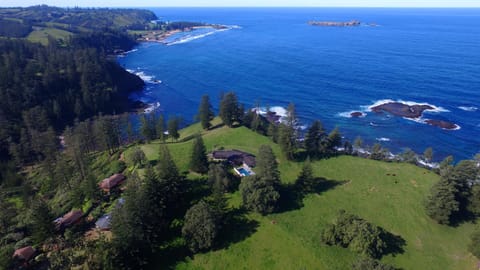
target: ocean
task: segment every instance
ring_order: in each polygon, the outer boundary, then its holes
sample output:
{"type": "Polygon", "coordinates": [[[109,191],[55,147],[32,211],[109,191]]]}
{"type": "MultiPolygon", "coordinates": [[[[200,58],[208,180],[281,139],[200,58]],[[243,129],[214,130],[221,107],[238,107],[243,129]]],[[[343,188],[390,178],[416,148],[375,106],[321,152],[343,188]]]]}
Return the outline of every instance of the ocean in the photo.
{"type": "Polygon", "coordinates": [[[162,21],[190,21],[229,25],[229,30],[221,31],[204,29],[169,37],[169,45],[154,43],[143,43],[123,57],[118,58],[119,63],[127,69],[142,76],[147,83],[145,91],[133,93],[131,97],[155,105],[164,116],[181,115],[187,124],[193,122],[202,94],[208,94],[216,110],[221,92],[235,91],[245,107],[261,106],[274,108],[285,107],[294,102],[300,122],[306,126],[318,118],[329,131],[338,125],[344,138],[353,141],[358,135],[369,145],[379,142],[395,154],[408,147],[421,154],[428,147],[433,147],[435,161],[452,154],[456,160],[471,158],[480,151],[480,9],[401,9],[379,8],[151,8],[162,21]],[[432,105],[435,110],[425,112],[421,119],[410,120],[385,113],[378,114],[371,112],[369,107],[389,100],[432,105]],[[308,25],[309,20],[330,21],[360,20],[363,24],[358,27],[322,27],[308,25]],[[444,120],[458,125],[457,130],[445,130],[425,123],[426,119],[444,120]],[[353,111],[364,112],[364,117],[350,117],[353,111]]]}

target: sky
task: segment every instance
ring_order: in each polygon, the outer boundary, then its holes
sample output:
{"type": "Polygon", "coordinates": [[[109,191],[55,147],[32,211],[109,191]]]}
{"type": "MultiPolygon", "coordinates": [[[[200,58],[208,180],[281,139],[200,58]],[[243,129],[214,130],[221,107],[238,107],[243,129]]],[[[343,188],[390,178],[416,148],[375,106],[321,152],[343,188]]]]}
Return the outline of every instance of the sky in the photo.
{"type": "Polygon", "coordinates": [[[480,0],[134,0],[68,0],[0,0],[0,6],[5,7],[30,6],[44,4],[53,6],[68,7],[168,7],[259,7],[263,6],[282,7],[480,7],[480,0]]]}

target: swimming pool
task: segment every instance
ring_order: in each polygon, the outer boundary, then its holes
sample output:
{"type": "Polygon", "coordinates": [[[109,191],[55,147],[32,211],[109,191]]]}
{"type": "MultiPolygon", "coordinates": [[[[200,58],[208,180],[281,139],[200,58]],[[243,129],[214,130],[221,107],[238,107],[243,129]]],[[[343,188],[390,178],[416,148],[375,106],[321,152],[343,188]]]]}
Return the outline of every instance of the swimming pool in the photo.
{"type": "Polygon", "coordinates": [[[240,174],[246,176],[250,176],[251,174],[251,172],[242,167],[237,169],[240,174]]]}

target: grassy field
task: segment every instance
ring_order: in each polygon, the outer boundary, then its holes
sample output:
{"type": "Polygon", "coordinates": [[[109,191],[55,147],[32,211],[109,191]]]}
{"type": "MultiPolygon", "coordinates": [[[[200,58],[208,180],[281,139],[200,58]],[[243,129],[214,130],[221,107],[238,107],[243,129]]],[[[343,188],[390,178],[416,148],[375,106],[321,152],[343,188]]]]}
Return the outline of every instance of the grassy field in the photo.
{"type": "MultiPolygon", "coordinates": [[[[456,228],[438,225],[426,216],[423,207],[423,201],[431,185],[440,178],[434,173],[408,164],[378,162],[354,157],[343,156],[335,158],[313,162],[315,174],[337,184],[319,194],[308,195],[303,201],[303,205],[296,209],[263,217],[256,214],[248,214],[249,218],[257,223],[256,231],[245,236],[243,240],[231,244],[226,248],[196,255],[192,258],[178,264],[177,269],[349,269],[357,255],[344,248],[326,246],[320,243],[320,233],[328,223],[332,222],[340,208],[354,213],[394,234],[401,236],[405,242],[402,253],[383,257],[382,261],[404,269],[474,269],[477,260],[466,250],[469,236],[473,229],[473,224],[463,224],[456,228]]],[[[284,160],[280,154],[279,148],[268,139],[242,127],[233,129],[221,127],[202,134],[208,150],[220,147],[227,149],[238,149],[257,154],[258,147],[262,144],[270,144],[278,158],[283,182],[293,182],[298,174],[301,164],[284,160]]],[[[192,141],[179,142],[168,145],[181,171],[187,171],[192,141]]],[[[158,142],[142,146],[149,159],[157,159],[158,142]]],[[[182,131],[182,137],[187,137],[198,132],[202,132],[198,125],[193,125],[182,131]]],[[[240,201],[239,193],[231,194],[231,202],[237,205],[240,201]]]]}
{"type": "Polygon", "coordinates": [[[44,29],[39,29],[31,32],[28,36],[27,39],[32,42],[37,42],[47,46],[48,42],[48,37],[52,37],[56,40],[60,39],[61,40],[67,40],[72,34],[72,33],[60,29],[52,28],[42,28],[44,29]]]}

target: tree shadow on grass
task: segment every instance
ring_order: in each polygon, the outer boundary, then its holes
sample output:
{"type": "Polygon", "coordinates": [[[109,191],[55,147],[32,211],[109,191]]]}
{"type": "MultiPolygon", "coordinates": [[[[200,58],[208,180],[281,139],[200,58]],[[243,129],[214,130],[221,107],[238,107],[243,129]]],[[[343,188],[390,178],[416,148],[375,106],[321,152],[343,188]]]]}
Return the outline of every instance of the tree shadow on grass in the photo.
{"type": "Polygon", "coordinates": [[[384,255],[391,254],[389,255],[395,256],[399,254],[403,254],[404,252],[404,246],[406,245],[406,241],[401,236],[393,234],[385,230],[383,230],[383,232],[381,236],[382,240],[386,242],[386,248],[384,252],[384,255]]]}
{"type": "MultiPolygon", "coordinates": [[[[240,242],[244,240],[254,233],[255,233],[259,224],[257,221],[248,219],[246,216],[247,211],[242,208],[235,208],[226,213],[222,227],[217,239],[218,239],[216,245],[210,250],[201,251],[198,253],[206,253],[217,250],[226,249],[232,244],[240,242]]],[[[167,246],[156,253],[150,264],[153,267],[148,269],[158,269],[158,265],[162,265],[161,269],[175,269],[178,264],[182,262],[185,262],[194,255],[189,249],[186,242],[173,240],[167,246]]]]}
{"type": "Polygon", "coordinates": [[[215,250],[228,248],[232,244],[240,242],[244,240],[257,231],[257,227],[259,226],[259,222],[255,220],[248,219],[246,215],[247,211],[243,208],[235,208],[226,213],[222,228],[218,238],[219,239],[218,243],[214,249],[215,250]]]}
{"type": "Polygon", "coordinates": [[[186,258],[192,255],[191,251],[188,248],[185,244],[179,241],[177,243],[174,241],[169,243],[167,247],[162,248],[152,256],[151,260],[147,269],[175,269],[177,264],[181,262],[184,262],[186,258]]]}
{"type": "Polygon", "coordinates": [[[211,131],[222,127],[226,125],[223,123],[219,123],[219,124],[212,126],[207,130],[210,131],[211,131]]]}
{"type": "Polygon", "coordinates": [[[348,182],[344,180],[340,181],[338,180],[331,180],[320,177],[316,177],[315,180],[316,185],[311,188],[311,190],[305,190],[300,186],[296,183],[284,185],[281,186],[279,191],[280,193],[280,199],[277,211],[277,213],[285,212],[299,209],[304,206],[303,200],[307,194],[312,193],[319,194],[335,188],[348,182]]]}
{"type": "Polygon", "coordinates": [[[158,161],[156,158],[155,160],[151,160],[147,161],[149,165],[153,167],[154,169],[158,163],[158,161]]]}
{"type": "MultiPolygon", "coordinates": [[[[208,184],[206,179],[197,179],[195,180],[185,180],[185,190],[187,190],[184,200],[188,202],[197,202],[203,198],[207,197],[211,194],[211,190],[208,184]]],[[[185,213],[186,211],[188,209],[185,209],[185,213]]]]}

